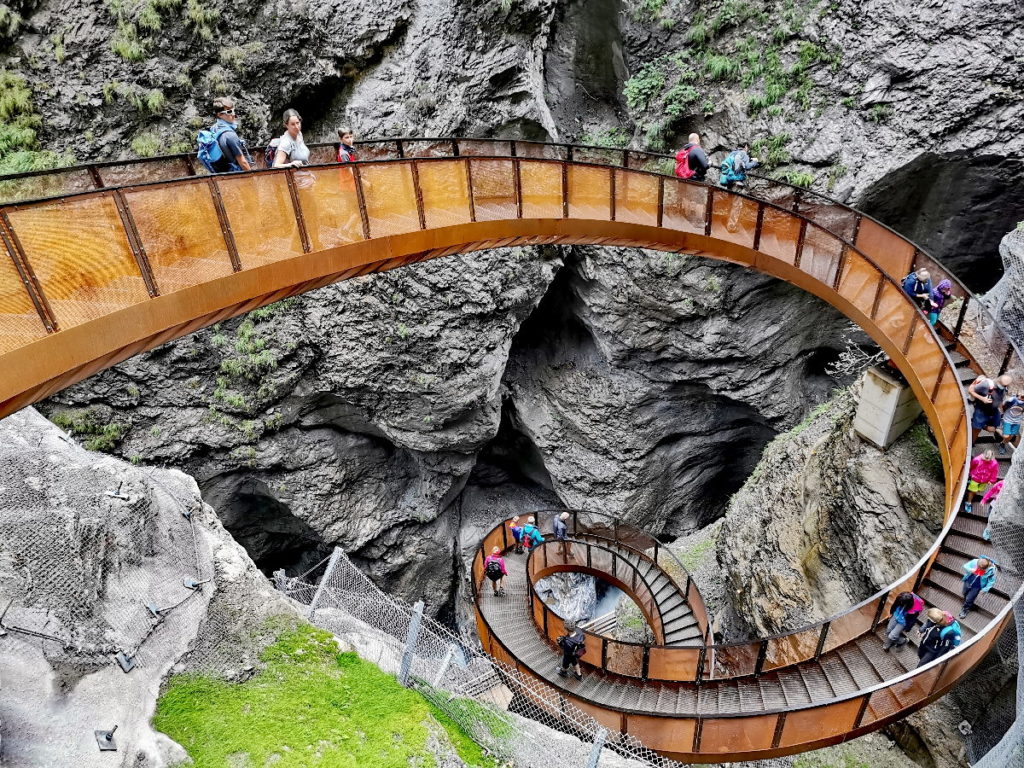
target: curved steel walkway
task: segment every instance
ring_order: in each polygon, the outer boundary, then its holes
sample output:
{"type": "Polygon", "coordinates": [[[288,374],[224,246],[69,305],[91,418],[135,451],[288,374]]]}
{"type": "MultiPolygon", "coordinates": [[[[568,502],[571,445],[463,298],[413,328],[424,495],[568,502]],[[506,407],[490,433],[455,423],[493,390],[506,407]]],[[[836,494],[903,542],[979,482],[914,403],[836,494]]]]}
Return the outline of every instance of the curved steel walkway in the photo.
{"type": "MultiPolygon", "coordinates": [[[[588,649],[588,663],[601,671],[581,684],[565,683],[561,694],[616,732],[630,733],[668,756],[704,762],[786,754],[844,740],[892,721],[940,696],[988,653],[1006,622],[1021,585],[1004,561],[1000,587],[966,623],[969,637],[957,652],[915,671],[899,658],[875,653],[873,633],[896,592],[916,586],[936,605],[958,606],[957,569],[964,558],[994,551],[978,539],[982,520],[959,513],[971,450],[968,406],[960,385],[977,371],[1022,373],[1019,353],[966,289],[920,249],[872,219],[814,193],[763,180],[753,184],[761,199],[663,175],[666,158],[632,151],[494,140],[402,139],[360,145],[369,162],[203,177],[188,156],[86,166],[0,179],[0,232],[6,252],[0,258],[0,417],[139,352],[268,303],[343,279],[458,252],[538,243],[620,245],[699,254],[740,264],[789,281],[827,301],[863,328],[900,368],[923,407],[941,452],[946,481],[946,521],[942,534],[922,560],[889,588],[825,622],[747,644],[720,646],[669,644],[629,650],[601,640],[588,649]],[[960,304],[934,332],[899,287],[911,266],[928,266],[936,277],[953,278],[960,304]]],[[[531,641],[528,633],[507,637],[481,601],[477,619],[482,641],[493,655],[545,679],[551,670],[515,643],[531,641]]],[[[641,600],[631,574],[650,575],[649,550],[613,534],[611,575],[641,600]]],[[[546,613],[529,591],[503,604],[533,613],[532,642],[540,642],[546,613]]],[[[695,589],[669,566],[669,573],[706,638],[706,617],[695,589]]],[[[667,604],[654,594],[646,612],[663,643],[675,627],[663,621],[667,604]]],[[[600,533],[577,523],[574,551],[593,553],[600,533]]],[[[483,547],[507,546],[504,524],[486,536],[483,547]]],[[[548,558],[546,547],[531,560],[531,568],[569,567],[548,558]]],[[[482,549],[474,563],[474,583],[482,579],[482,549]]],[[[655,567],[665,567],[654,545],[655,567]]]]}

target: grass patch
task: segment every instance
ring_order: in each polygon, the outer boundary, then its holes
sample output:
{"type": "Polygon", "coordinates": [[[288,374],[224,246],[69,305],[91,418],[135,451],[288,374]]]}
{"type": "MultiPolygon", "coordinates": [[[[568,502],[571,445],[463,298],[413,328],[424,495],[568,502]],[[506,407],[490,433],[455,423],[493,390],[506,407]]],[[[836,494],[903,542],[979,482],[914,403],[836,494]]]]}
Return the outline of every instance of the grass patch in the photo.
{"type": "Polygon", "coordinates": [[[709,535],[703,540],[691,547],[687,549],[675,552],[677,557],[687,571],[691,573],[698,569],[707,554],[714,551],[717,541],[715,535],[709,535]]]}
{"type": "Polygon", "coordinates": [[[932,439],[928,426],[923,423],[917,423],[908,432],[908,437],[915,453],[923,467],[935,478],[941,480],[944,476],[944,471],[940,453],[938,448],[932,439]]]}
{"type": "Polygon", "coordinates": [[[792,139],[788,133],[783,133],[764,138],[760,138],[754,141],[751,148],[753,155],[759,158],[762,166],[767,170],[790,161],[790,155],[786,147],[792,139]]]}
{"type": "Polygon", "coordinates": [[[129,429],[129,425],[119,422],[104,422],[102,415],[92,408],[81,409],[59,410],[50,415],[50,420],[59,427],[72,435],[83,439],[85,449],[111,453],[129,429]]]}
{"type": "Polygon", "coordinates": [[[117,30],[109,43],[111,50],[121,58],[127,61],[140,61],[146,58],[147,50],[145,44],[140,40],[135,24],[123,21],[118,23],[117,30]]]}
{"type": "Polygon", "coordinates": [[[621,127],[610,127],[612,128],[599,129],[588,132],[583,135],[580,140],[582,144],[601,147],[614,148],[623,148],[627,147],[631,139],[630,135],[621,127]]]}
{"type": "Polygon", "coordinates": [[[406,768],[411,765],[436,766],[437,762],[427,746],[432,731],[447,737],[454,750],[469,766],[494,766],[452,721],[435,715],[431,706],[415,692],[401,687],[393,678],[351,653],[339,653],[331,635],[306,624],[285,630],[260,656],[264,669],[245,683],[234,683],[203,676],[173,676],[157,703],[154,726],[185,747],[197,768],[233,768],[238,765],[271,766],[279,768],[353,768],[372,765],[376,768],[406,768]]]}
{"type": "Polygon", "coordinates": [[[779,175],[780,179],[794,186],[808,188],[813,184],[815,177],[812,173],[795,170],[787,170],[779,175]]]}
{"type": "Polygon", "coordinates": [[[624,88],[624,93],[630,110],[635,112],[645,110],[653,98],[660,94],[666,83],[665,73],[658,62],[652,62],[644,66],[641,71],[626,81],[624,88]]]}

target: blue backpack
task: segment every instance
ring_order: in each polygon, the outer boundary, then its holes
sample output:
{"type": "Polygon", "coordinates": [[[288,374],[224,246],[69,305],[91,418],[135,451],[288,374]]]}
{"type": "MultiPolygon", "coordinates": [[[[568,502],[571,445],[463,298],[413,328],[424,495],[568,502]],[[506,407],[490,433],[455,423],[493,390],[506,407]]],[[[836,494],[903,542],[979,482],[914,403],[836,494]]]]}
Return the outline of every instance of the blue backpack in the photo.
{"type": "MultiPolygon", "coordinates": [[[[210,173],[224,172],[219,170],[214,166],[225,159],[220,143],[221,136],[234,129],[227,126],[221,125],[199,131],[197,138],[197,158],[210,173]]],[[[240,170],[239,166],[231,160],[227,169],[234,171],[240,170]]]]}
{"type": "Polygon", "coordinates": [[[728,156],[721,162],[720,169],[719,182],[723,187],[732,182],[742,181],[746,178],[746,174],[736,169],[735,164],[735,152],[730,152],[728,156]]]}

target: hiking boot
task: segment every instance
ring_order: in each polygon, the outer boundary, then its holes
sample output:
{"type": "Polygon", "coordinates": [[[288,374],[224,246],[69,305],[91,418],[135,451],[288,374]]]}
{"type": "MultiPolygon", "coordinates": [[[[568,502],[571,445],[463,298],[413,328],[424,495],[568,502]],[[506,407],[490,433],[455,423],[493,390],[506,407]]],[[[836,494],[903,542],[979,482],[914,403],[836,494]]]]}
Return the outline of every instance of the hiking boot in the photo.
{"type": "Polygon", "coordinates": [[[1007,455],[1008,451],[1005,443],[1000,443],[997,448],[997,454],[1003,456],[1007,455]]]}
{"type": "Polygon", "coordinates": [[[568,675],[567,671],[561,668],[557,668],[557,674],[561,677],[567,677],[568,675]]]}
{"type": "Polygon", "coordinates": [[[582,672],[574,671],[573,676],[574,676],[576,680],[581,681],[583,678],[582,672]]]}
{"type": "Polygon", "coordinates": [[[972,513],[973,509],[973,504],[970,502],[966,502],[964,508],[965,512],[969,514],[972,513]]]}
{"type": "Polygon", "coordinates": [[[506,592],[504,588],[499,588],[499,589],[496,594],[499,596],[505,596],[506,592]]]}
{"type": "Polygon", "coordinates": [[[901,648],[909,643],[909,638],[905,637],[901,637],[896,643],[896,648],[901,648]]]}
{"type": "Polygon", "coordinates": [[[982,534],[983,540],[987,541],[991,541],[991,527],[987,525],[982,534]]]}
{"type": "Polygon", "coordinates": [[[965,608],[960,611],[960,612],[958,616],[959,619],[964,619],[968,616],[969,609],[965,608]]]}
{"type": "Polygon", "coordinates": [[[884,652],[888,652],[892,646],[892,644],[891,640],[887,639],[883,644],[882,649],[884,652]]]}

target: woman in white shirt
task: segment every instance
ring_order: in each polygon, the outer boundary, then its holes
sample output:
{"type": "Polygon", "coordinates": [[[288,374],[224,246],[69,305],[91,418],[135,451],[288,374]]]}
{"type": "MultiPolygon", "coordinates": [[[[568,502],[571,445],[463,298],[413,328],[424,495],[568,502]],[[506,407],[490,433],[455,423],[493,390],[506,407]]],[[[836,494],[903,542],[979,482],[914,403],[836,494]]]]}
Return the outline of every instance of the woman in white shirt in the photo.
{"type": "Polygon", "coordinates": [[[284,125],[287,131],[280,137],[274,162],[273,167],[278,168],[290,165],[298,168],[309,163],[310,151],[304,142],[301,130],[302,119],[296,110],[289,109],[284,112],[284,125]]]}

